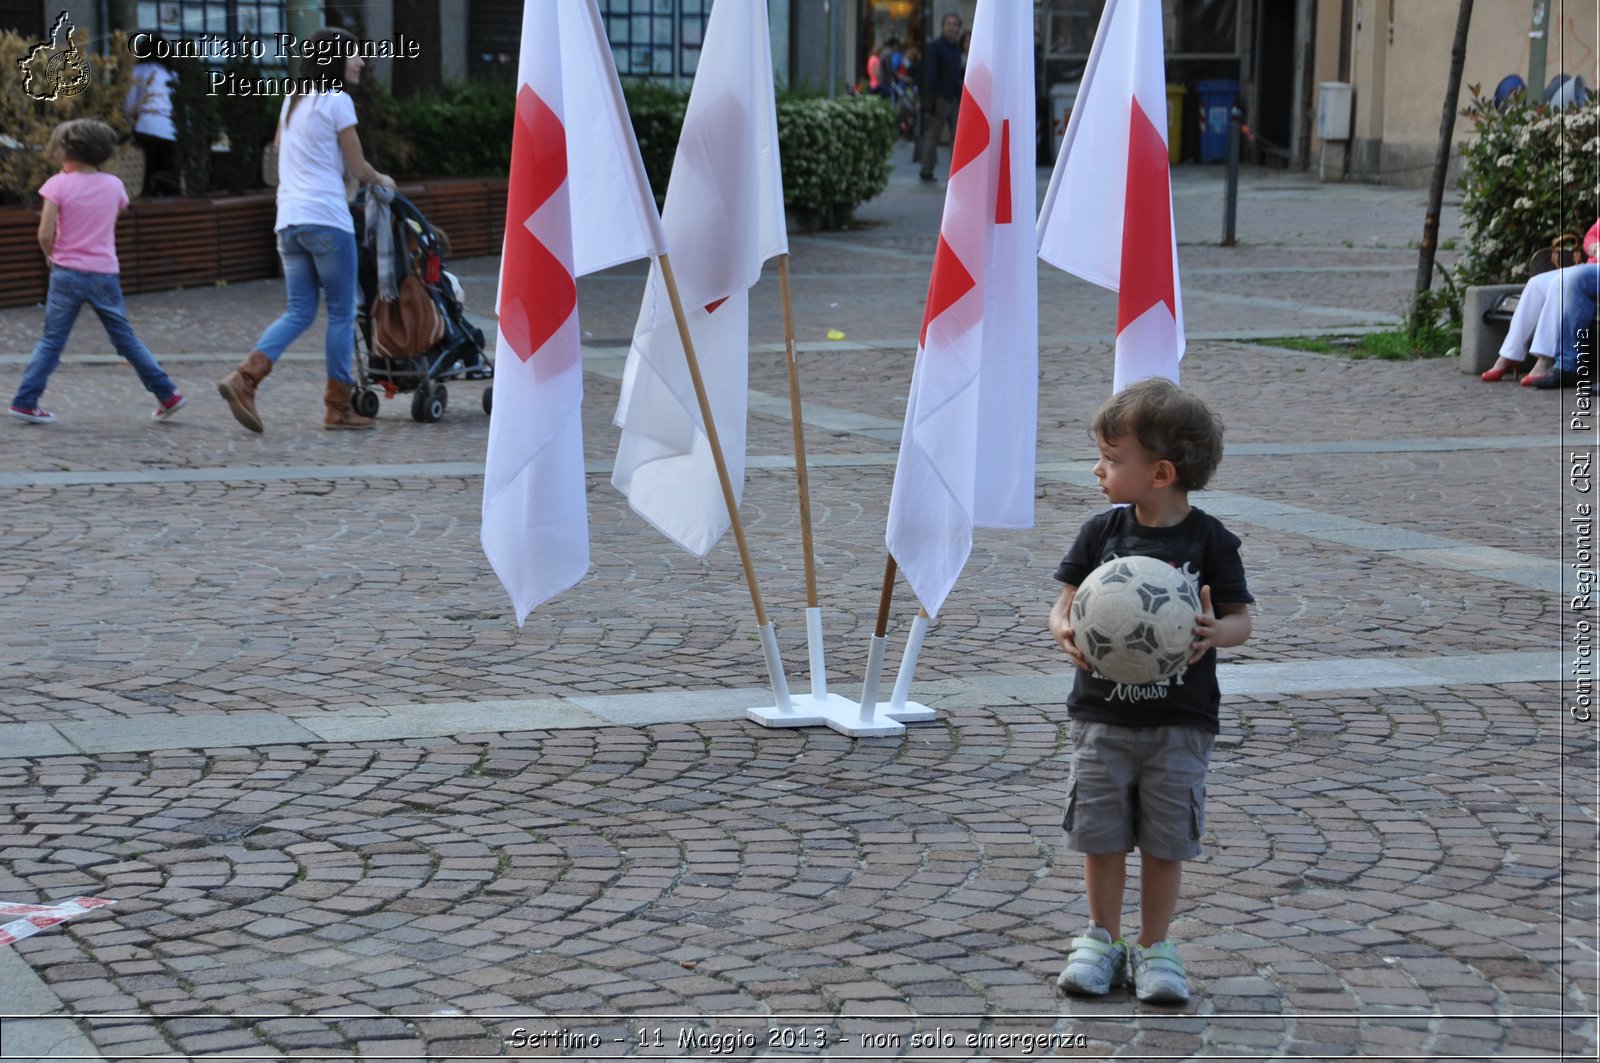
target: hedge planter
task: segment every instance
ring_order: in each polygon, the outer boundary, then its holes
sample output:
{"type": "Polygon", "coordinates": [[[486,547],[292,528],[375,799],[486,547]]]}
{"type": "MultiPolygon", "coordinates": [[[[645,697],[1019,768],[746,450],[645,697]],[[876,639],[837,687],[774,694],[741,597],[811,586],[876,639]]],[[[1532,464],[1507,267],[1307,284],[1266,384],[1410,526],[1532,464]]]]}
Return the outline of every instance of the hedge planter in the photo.
{"type": "MultiPolygon", "coordinates": [[[[280,274],[274,239],[275,193],[263,192],[206,199],[162,198],[140,199],[118,218],[117,237],[123,291],[133,293],[271,278],[280,274]]],[[[502,247],[506,205],[506,179],[449,179],[402,184],[400,188],[449,239],[452,256],[463,257],[498,254],[502,247]]],[[[9,264],[0,274],[0,306],[24,306],[43,302],[48,287],[48,270],[37,246],[38,211],[28,208],[0,208],[0,260],[9,264]]]]}

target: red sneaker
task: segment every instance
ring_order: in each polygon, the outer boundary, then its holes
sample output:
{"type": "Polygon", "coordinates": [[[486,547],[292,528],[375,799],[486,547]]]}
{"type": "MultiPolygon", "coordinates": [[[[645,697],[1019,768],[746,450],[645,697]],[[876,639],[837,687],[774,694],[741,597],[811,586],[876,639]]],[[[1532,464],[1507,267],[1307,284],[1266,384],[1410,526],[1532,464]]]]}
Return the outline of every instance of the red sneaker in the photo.
{"type": "Polygon", "coordinates": [[[56,415],[37,407],[26,407],[13,405],[8,409],[11,416],[30,423],[43,424],[54,423],[58,419],[56,415]]]}
{"type": "Polygon", "coordinates": [[[161,401],[158,407],[152,414],[154,420],[163,421],[168,419],[186,404],[187,400],[181,392],[175,391],[169,399],[161,401]]]}

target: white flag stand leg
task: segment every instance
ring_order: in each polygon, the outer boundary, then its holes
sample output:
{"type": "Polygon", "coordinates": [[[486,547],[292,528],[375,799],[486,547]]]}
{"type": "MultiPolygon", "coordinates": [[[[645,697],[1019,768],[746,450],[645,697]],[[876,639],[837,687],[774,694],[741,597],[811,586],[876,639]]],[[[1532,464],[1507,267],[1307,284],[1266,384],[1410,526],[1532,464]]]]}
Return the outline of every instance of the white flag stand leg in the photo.
{"type": "Polygon", "coordinates": [[[824,654],[823,631],[820,606],[806,609],[807,630],[811,680],[811,690],[813,698],[822,699],[827,698],[827,684],[824,654]]]}
{"type": "Polygon", "coordinates": [[[876,634],[872,637],[860,703],[845,714],[831,714],[825,722],[832,728],[850,737],[874,737],[897,736],[904,733],[905,726],[880,711],[885,707],[877,702],[881,674],[885,654],[886,636],[876,634]]]}
{"type": "Polygon", "coordinates": [[[782,678],[781,660],[774,666],[777,655],[776,637],[771,635],[771,624],[762,629],[763,647],[767,653],[769,671],[779,677],[774,684],[775,697],[780,683],[785,685],[777,705],[751,708],[747,710],[747,719],[767,727],[809,727],[827,724],[834,718],[847,719],[858,711],[857,703],[845,697],[827,692],[823,645],[823,633],[820,607],[807,608],[807,624],[811,674],[811,693],[794,697],[790,695],[782,678]]]}
{"type": "Polygon", "coordinates": [[[778,648],[773,624],[769,622],[760,628],[760,636],[764,655],[769,675],[769,681],[775,697],[778,710],[783,713],[792,713],[792,704],[778,648]]]}
{"type": "Polygon", "coordinates": [[[907,700],[916,664],[924,637],[929,625],[929,619],[925,612],[920,611],[913,621],[897,674],[890,701],[876,706],[879,713],[901,723],[927,722],[936,718],[935,710],[923,704],[907,700]]]}

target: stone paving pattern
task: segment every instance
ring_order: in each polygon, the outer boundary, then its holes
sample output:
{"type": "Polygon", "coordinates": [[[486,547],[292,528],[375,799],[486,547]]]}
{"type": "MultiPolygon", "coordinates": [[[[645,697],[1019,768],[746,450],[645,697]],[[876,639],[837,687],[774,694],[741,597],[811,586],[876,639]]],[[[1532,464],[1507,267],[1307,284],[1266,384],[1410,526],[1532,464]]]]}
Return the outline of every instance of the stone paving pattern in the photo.
{"type": "MultiPolygon", "coordinates": [[[[0,759],[0,898],[35,902],[98,894],[119,904],[14,946],[72,1026],[105,1058],[675,1057],[681,1031],[727,1039],[724,1057],[992,1057],[1570,1058],[1595,1055],[1595,741],[1560,709],[1558,678],[1379,688],[1334,673],[1322,689],[1228,694],[1210,786],[1206,856],[1189,866],[1176,928],[1198,992],[1183,1010],[1063,999],[1053,987],[1069,939],[1087,920],[1076,857],[1058,848],[1066,777],[1065,664],[1044,630],[1057,560],[1100,497],[1089,486],[1088,416],[1109,391],[1114,297],[1045,267],[1041,274],[1040,488],[1034,530],[980,533],[967,571],[927,639],[913,693],[940,712],[899,739],[850,740],[826,730],[773,731],[726,719],[307,743],[95,751],[0,759]],[[1059,1037],[1041,1050],[967,1047],[967,1034],[1059,1037]]],[[[384,707],[751,688],[765,677],[732,541],[699,561],[664,543],[608,485],[612,411],[643,272],[625,266],[580,282],[594,571],[517,627],[476,542],[485,426],[474,384],[456,387],[444,422],[418,426],[396,399],[370,435],[320,432],[318,333],[303,338],[262,389],[266,436],[239,431],[211,387],[282,305],[273,282],[130,298],[133,322],[192,399],[173,424],[150,425],[145,395],[86,319],[46,397],[58,426],[2,425],[0,729],[49,724],[93,737],[136,720],[321,719],[384,707]]],[[[1316,517],[1305,527],[1233,517],[1257,599],[1254,637],[1226,667],[1457,658],[1547,652],[1563,644],[1562,600],[1542,582],[1560,567],[1561,395],[1478,383],[1451,362],[1356,362],[1245,343],[1236,339],[1393,323],[1415,269],[1421,193],[1246,174],[1237,249],[1220,249],[1220,173],[1186,166],[1175,189],[1190,347],[1183,381],[1222,412],[1231,449],[1213,485],[1220,513],[1237,500],[1289,504],[1316,517]],[[1470,547],[1503,551],[1505,572],[1440,560],[1470,547]]],[[[903,158],[889,192],[861,210],[861,228],[791,242],[832,687],[857,691],[883,567],[883,521],[943,186],[922,187],[903,158]]],[[[774,270],[752,296],[750,466],[742,512],[794,686],[804,686],[804,596],[774,270]]],[[[30,309],[0,311],[0,368],[19,375],[41,317],[30,309]]],[[[477,312],[492,304],[497,261],[454,262],[477,312]]],[[[892,636],[901,637],[914,605],[902,584],[892,636]]]]}

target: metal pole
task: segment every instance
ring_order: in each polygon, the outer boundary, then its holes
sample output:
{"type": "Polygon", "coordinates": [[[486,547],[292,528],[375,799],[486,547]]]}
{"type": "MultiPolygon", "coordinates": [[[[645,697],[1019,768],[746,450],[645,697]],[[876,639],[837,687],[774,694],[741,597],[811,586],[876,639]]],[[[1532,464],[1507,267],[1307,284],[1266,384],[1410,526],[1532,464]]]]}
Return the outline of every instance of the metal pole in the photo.
{"type": "Polygon", "coordinates": [[[840,70],[840,53],[841,43],[838,28],[838,20],[834,0],[824,0],[824,12],[827,23],[827,80],[826,94],[829,98],[838,95],[842,81],[840,70]]]}
{"type": "Polygon", "coordinates": [[[1227,171],[1224,228],[1221,246],[1228,247],[1235,246],[1236,225],[1242,113],[1239,107],[1233,106],[1230,114],[1227,163],[1227,171]]]}
{"type": "Polygon", "coordinates": [[[1529,54],[1528,97],[1534,100],[1542,100],[1545,82],[1551,5],[1548,0],[1534,0],[1532,7],[1529,54]]]}

